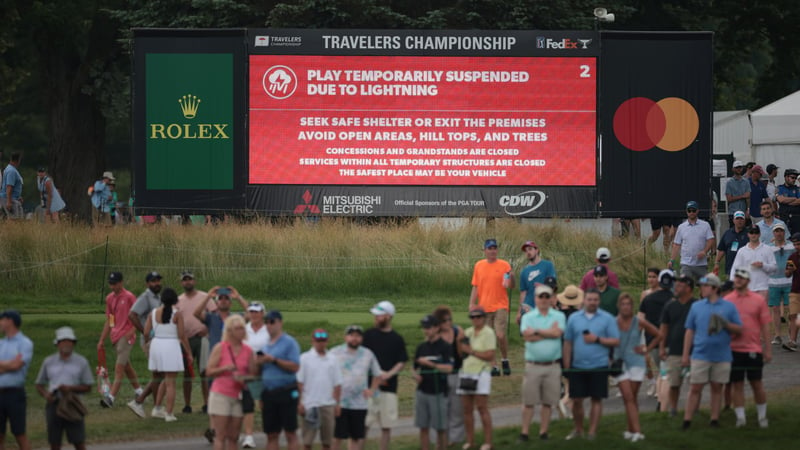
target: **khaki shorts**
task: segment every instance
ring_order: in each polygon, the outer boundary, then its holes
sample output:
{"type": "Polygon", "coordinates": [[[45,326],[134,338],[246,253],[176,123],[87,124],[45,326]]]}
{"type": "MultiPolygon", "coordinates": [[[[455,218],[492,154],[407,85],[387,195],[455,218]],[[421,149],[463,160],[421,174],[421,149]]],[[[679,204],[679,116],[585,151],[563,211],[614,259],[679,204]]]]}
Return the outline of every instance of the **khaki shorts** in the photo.
{"type": "Polygon", "coordinates": [[[705,384],[709,382],[723,384],[728,383],[730,378],[731,362],[712,362],[692,359],[690,367],[690,384],[705,384]]]}
{"type": "Polygon", "coordinates": [[[684,378],[683,373],[683,369],[681,365],[682,356],[669,355],[666,360],[667,370],[667,377],[668,383],[670,387],[680,387],[684,378]]]}
{"type": "Polygon", "coordinates": [[[323,447],[330,447],[333,439],[335,422],[335,405],[323,406],[318,407],[319,413],[319,423],[317,427],[313,427],[303,419],[302,424],[302,440],[304,446],[311,447],[318,430],[320,434],[320,439],[323,447]]]}
{"type": "Polygon", "coordinates": [[[505,336],[508,328],[508,309],[500,309],[494,312],[487,313],[487,325],[495,331],[496,335],[501,336],[505,336]]]}
{"type": "Polygon", "coordinates": [[[789,293],[789,315],[796,315],[800,314],[800,293],[789,293]]]}
{"type": "Polygon", "coordinates": [[[522,385],[522,393],[523,405],[530,407],[538,404],[551,406],[556,405],[561,396],[561,366],[557,363],[546,365],[538,365],[531,362],[526,362],[525,367],[525,372],[522,385]]]}
{"type": "Polygon", "coordinates": [[[130,357],[133,346],[133,343],[128,343],[128,338],[127,340],[124,336],[119,339],[115,345],[116,356],[116,365],[123,366],[127,365],[130,361],[130,357]]]}
{"type": "Polygon", "coordinates": [[[239,417],[243,417],[242,404],[240,399],[231,397],[215,392],[210,392],[208,399],[208,414],[222,416],[239,417]]]}
{"type": "Polygon", "coordinates": [[[398,418],[398,399],[395,393],[380,391],[377,397],[370,398],[368,402],[368,410],[366,420],[366,426],[369,427],[376,425],[380,428],[384,429],[396,427],[398,418]]]}

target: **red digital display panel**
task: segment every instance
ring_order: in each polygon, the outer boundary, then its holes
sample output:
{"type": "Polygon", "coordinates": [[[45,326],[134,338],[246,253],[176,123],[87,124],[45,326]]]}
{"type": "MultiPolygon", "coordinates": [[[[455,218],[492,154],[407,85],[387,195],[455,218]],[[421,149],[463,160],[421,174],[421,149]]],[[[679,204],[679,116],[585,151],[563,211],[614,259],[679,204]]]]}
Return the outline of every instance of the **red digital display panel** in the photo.
{"type": "Polygon", "coordinates": [[[249,184],[516,186],[596,186],[596,57],[478,57],[250,55],[249,100],[249,184]]]}

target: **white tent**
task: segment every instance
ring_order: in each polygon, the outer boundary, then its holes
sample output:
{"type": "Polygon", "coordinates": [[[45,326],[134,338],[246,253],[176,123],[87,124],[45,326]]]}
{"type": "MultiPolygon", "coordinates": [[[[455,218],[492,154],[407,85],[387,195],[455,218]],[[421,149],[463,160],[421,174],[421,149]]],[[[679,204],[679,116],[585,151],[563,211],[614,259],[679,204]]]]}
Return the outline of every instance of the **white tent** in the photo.
{"type": "MultiPolygon", "coordinates": [[[[752,152],[753,160],[765,166],[771,162],[782,168],[795,168],[800,170],[800,90],[751,113],[750,118],[752,125],[752,152]]],[[[783,173],[781,169],[779,176],[783,173]]]]}

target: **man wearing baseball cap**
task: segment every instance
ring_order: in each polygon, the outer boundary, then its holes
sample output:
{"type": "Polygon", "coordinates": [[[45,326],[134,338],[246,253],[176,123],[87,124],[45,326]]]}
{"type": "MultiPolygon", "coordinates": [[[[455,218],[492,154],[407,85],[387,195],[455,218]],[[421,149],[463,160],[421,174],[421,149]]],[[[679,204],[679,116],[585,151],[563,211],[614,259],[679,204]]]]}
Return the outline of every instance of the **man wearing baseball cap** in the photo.
{"type": "Polygon", "coordinates": [[[130,361],[130,357],[136,338],[136,330],[129,317],[132,306],[136,301],[136,297],[124,287],[123,274],[119,272],[111,272],[108,277],[108,283],[111,291],[106,298],[106,319],[97,346],[97,352],[105,351],[104,344],[106,337],[110,337],[116,353],[116,361],[114,365],[114,378],[108,396],[101,399],[100,403],[102,407],[109,408],[114,405],[115,398],[120,389],[123,378],[127,377],[137,395],[141,394],[143,390],[138,380],[137,375],[130,361]]]}
{"type": "Polygon", "coordinates": [[[717,248],[718,251],[716,255],[713,273],[719,276],[720,262],[725,256],[725,273],[730,276],[731,272],[731,267],[739,249],[745,246],[749,241],[747,230],[745,227],[746,219],[746,214],[742,211],[736,211],[733,216],[733,226],[726,231],[719,240],[717,248]]]}
{"type": "Polygon", "coordinates": [[[381,450],[388,450],[390,441],[391,429],[397,424],[398,416],[398,400],[397,396],[398,382],[398,374],[404,367],[408,359],[404,338],[392,328],[392,319],[396,312],[394,305],[390,302],[385,300],[376,304],[370,311],[374,317],[375,326],[364,333],[362,344],[376,355],[382,372],[379,376],[381,381],[379,385],[380,395],[369,399],[366,421],[366,428],[377,424],[381,429],[381,435],[380,446],[381,450]]]}
{"type": "Polygon", "coordinates": [[[690,378],[691,388],[685,409],[683,426],[684,430],[690,428],[692,417],[698,408],[703,387],[710,382],[711,390],[711,399],[710,426],[718,429],[723,384],[729,382],[732,361],[731,346],[732,336],[742,334],[742,323],[737,310],[733,304],[719,297],[721,281],[715,274],[707,274],[699,280],[702,299],[692,304],[685,323],[686,331],[681,362],[681,367],[690,367],[690,378]]]}
{"type": "Polygon", "coordinates": [[[30,450],[30,444],[26,434],[26,417],[27,403],[25,389],[25,380],[33,355],[33,343],[20,329],[22,321],[20,313],[15,310],[5,310],[0,315],[0,331],[4,335],[0,342],[0,367],[5,368],[0,374],[0,419],[0,448],[4,443],[5,437],[6,423],[9,423],[11,432],[15,437],[18,447],[22,450],[30,450]]]}
{"type": "MultiPolygon", "coordinates": [[[[503,375],[510,375],[511,369],[508,360],[508,339],[507,334],[509,310],[510,306],[509,302],[508,289],[514,289],[514,276],[510,264],[506,261],[498,258],[498,244],[496,239],[487,239],[484,243],[484,252],[485,258],[477,262],[474,266],[471,284],[472,288],[469,300],[469,310],[481,305],[487,315],[487,325],[494,330],[502,358],[503,375]]],[[[497,366],[496,354],[491,371],[491,376],[500,376],[500,370],[497,366]]]]}
{"type": "Polygon", "coordinates": [[[772,202],[774,211],[777,211],[777,202],[776,198],[777,192],[777,185],[776,180],[778,173],[779,167],[772,163],[771,163],[766,166],[767,183],[766,184],[768,199],[772,202]]]}
{"type": "Polygon", "coordinates": [[[341,414],[336,419],[334,434],[337,449],[340,448],[341,440],[350,439],[350,448],[359,448],[366,435],[365,423],[368,406],[368,399],[373,397],[381,381],[381,370],[377,359],[371,350],[362,346],[364,330],[360,325],[352,324],[345,329],[345,343],[333,348],[330,353],[336,357],[342,372],[341,407],[341,414]]]}
{"type": "Polygon", "coordinates": [[[425,340],[417,346],[414,357],[413,377],[417,384],[415,395],[415,426],[420,429],[420,448],[426,450],[430,448],[430,429],[434,429],[436,434],[437,450],[445,450],[448,445],[447,437],[448,423],[447,396],[449,389],[447,376],[453,371],[453,346],[444,341],[440,335],[440,322],[434,315],[426,315],[420,321],[425,340]]]}
{"type": "MultiPolygon", "coordinates": [[[[728,210],[733,212],[742,211],[747,216],[749,216],[749,205],[751,194],[750,182],[742,176],[746,165],[741,161],[738,160],[733,162],[733,176],[727,180],[725,191],[726,193],[726,201],[728,206],[728,210]]],[[[729,215],[729,226],[733,228],[733,215],[729,215]]]]}
{"type": "MultiPolygon", "coordinates": [[[[209,388],[207,380],[203,375],[207,361],[203,357],[203,348],[211,349],[208,340],[208,327],[193,314],[199,304],[206,298],[207,293],[196,288],[196,278],[192,271],[184,270],[180,275],[180,284],[184,291],[178,296],[177,313],[183,317],[184,329],[191,351],[193,360],[201,377],[200,381],[203,403],[207,405],[209,388]]],[[[191,403],[194,371],[191,365],[186,364],[183,380],[183,394],[185,406],[181,412],[185,413],[192,413],[191,403]]],[[[217,309],[215,302],[207,302],[206,307],[208,313],[217,309]]]]}
{"type": "Polygon", "coordinates": [[[777,267],[773,252],[770,248],[761,242],[760,237],[760,227],[756,226],[751,226],[748,230],[748,236],[749,242],[738,250],[731,268],[731,272],[735,274],[737,269],[743,269],[748,271],[749,290],[753,291],[762,296],[767,301],[768,287],[769,276],[777,271],[777,267]]]}
{"type": "Polygon", "coordinates": [[[57,347],[57,352],[47,357],[42,364],[35,382],[37,390],[46,401],[45,415],[48,438],[51,449],[59,449],[62,444],[62,435],[66,434],[68,442],[74,445],[76,449],[85,449],[85,442],[86,438],[84,418],[81,414],[79,420],[66,420],[56,413],[63,408],[62,402],[80,401],[80,396],[90,391],[94,381],[91,368],[86,358],[74,352],[77,339],[72,327],[61,327],[56,330],[54,343],[57,347]],[[70,399],[77,395],[79,399],[70,399]]]}
{"type": "Polygon", "coordinates": [[[668,267],[674,270],[678,255],[680,255],[680,274],[698,279],[707,273],[708,261],[708,254],[713,248],[715,237],[708,222],[698,218],[699,206],[696,201],[692,200],[686,203],[687,220],[679,225],[674,238],[670,261],[668,267]]]}
{"type": "MultiPolygon", "coordinates": [[[[619,282],[617,274],[612,270],[610,269],[609,264],[611,260],[611,253],[609,249],[605,247],[601,247],[596,250],[596,256],[595,260],[597,265],[605,266],[608,278],[608,284],[612,287],[619,289],[619,282]]],[[[598,287],[594,279],[595,273],[595,268],[593,267],[584,274],[580,284],[580,289],[585,292],[586,290],[598,287]]]]}
{"type": "Polygon", "coordinates": [[[794,233],[800,231],[800,188],[796,184],[799,172],[797,170],[789,168],[784,171],[784,183],[777,187],[777,193],[776,197],[779,205],[779,216],[789,227],[788,231],[794,233]]]}
{"type": "MultiPolygon", "coordinates": [[[[146,273],[145,280],[147,288],[137,299],[132,307],[128,316],[131,323],[135,329],[142,333],[140,343],[143,350],[145,349],[144,336],[144,325],[152,311],[161,306],[161,300],[160,295],[162,288],[161,281],[162,277],[156,270],[146,273]]],[[[141,418],[145,418],[145,412],[142,404],[148,395],[157,393],[160,382],[160,379],[154,377],[147,385],[142,392],[137,394],[135,398],[128,402],[128,407],[137,415],[141,418]]]]}
{"type": "Polygon", "coordinates": [[[761,209],[762,201],[766,200],[769,201],[767,190],[767,185],[762,181],[762,177],[765,173],[762,166],[756,164],[751,170],[749,179],[751,194],[749,205],[749,214],[752,219],[751,223],[755,223],[755,218],[762,218],[761,209]]]}
{"type": "Polygon", "coordinates": [[[792,278],[785,275],[785,269],[789,257],[794,250],[794,244],[786,241],[786,226],[782,223],[775,223],[772,228],[773,239],[768,245],[774,256],[776,263],[777,270],[771,275],[768,281],[768,304],[771,314],[773,326],[773,334],[772,345],[781,345],[783,342],[783,335],[781,330],[783,314],[787,313],[789,308],[789,295],[791,291],[792,278]]]}
{"type": "Polygon", "coordinates": [[[520,306],[516,318],[516,323],[519,325],[522,315],[526,312],[536,307],[534,292],[537,285],[544,284],[546,279],[549,277],[556,279],[556,272],[552,262],[541,258],[539,246],[534,241],[528,241],[523,244],[521,249],[525,254],[529,262],[520,272],[520,306]]]}
{"type": "Polygon", "coordinates": [[[669,411],[670,417],[676,416],[680,389],[685,374],[681,369],[681,360],[684,346],[685,330],[685,322],[692,304],[697,300],[693,297],[695,282],[691,277],[680,277],[674,282],[675,301],[670,301],[664,306],[660,323],[660,334],[665,337],[659,343],[659,360],[665,362],[667,373],[667,381],[669,385],[669,411]]]}
{"type": "Polygon", "coordinates": [[[337,358],[328,351],[327,347],[329,336],[326,330],[320,328],[313,331],[311,335],[312,348],[300,355],[300,367],[297,373],[298,390],[300,394],[298,410],[299,415],[304,418],[302,425],[302,438],[304,447],[310,450],[318,430],[323,448],[330,448],[333,440],[335,419],[342,412],[340,403],[342,383],[342,376],[337,358]]]}

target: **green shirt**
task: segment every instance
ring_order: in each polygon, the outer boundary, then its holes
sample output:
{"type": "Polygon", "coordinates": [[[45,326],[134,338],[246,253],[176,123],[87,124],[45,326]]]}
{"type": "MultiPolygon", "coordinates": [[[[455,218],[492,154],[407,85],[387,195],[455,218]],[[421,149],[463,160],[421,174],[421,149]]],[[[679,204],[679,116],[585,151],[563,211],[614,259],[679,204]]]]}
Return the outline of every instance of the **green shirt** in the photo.
{"type": "MultiPolygon", "coordinates": [[[[548,338],[533,342],[525,342],[525,360],[531,362],[551,362],[562,358],[562,343],[560,338],[548,338]]],[[[520,331],[523,332],[528,329],[544,330],[550,329],[555,321],[563,332],[565,329],[566,321],[564,313],[551,308],[546,315],[542,315],[538,308],[535,308],[522,316],[520,326],[520,331]]]]}
{"type": "MultiPolygon", "coordinates": [[[[465,336],[469,338],[471,347],[474,352],[481,352],[496,349],[496,336],[494,330],[485,325],[476,336],[474,327],[470,327],[465,330],[465,336]]],[[[478,374],[489,368],[490,363],[471,355],[463,361],[462,372],[466,374],[478,374]]]]}
{"type": "Polygon", "coordinates": [[[619,296],[621,291],[619,289],[612,287],[608,285],[605,291],[601,292],[600,297],[600,303],[599,308],[604,310],[614,316],[618,314],[617,304],[619,296]]]}

